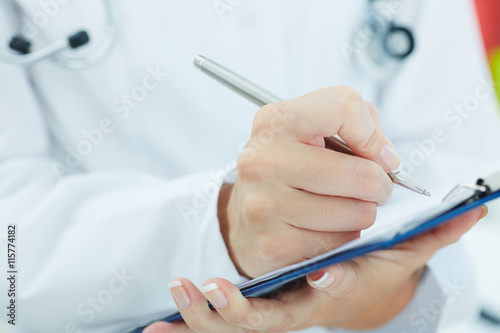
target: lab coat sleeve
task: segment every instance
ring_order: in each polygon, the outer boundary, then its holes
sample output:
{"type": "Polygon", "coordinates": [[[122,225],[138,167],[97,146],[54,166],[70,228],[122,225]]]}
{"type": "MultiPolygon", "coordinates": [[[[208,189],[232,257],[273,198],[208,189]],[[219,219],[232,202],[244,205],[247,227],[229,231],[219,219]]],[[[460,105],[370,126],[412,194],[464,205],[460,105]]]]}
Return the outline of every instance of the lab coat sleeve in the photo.
{"type": "MultiPolygon", "coordinates": [[[[50,154],[50,135],[46,132],[43,118],[25,73],[22,69],[2,63],[0,67],[0,121],[0,208],[1,262],[2,272],[6,272],[6,236],[8,224],[17,224],[16,295],[16,313],[15,332],[121,332],[160,317],[168,310],[175,308],[167,283],[177,276],[187,277],[199,285],[206,279],[216,276],[222,276],[236,283],[242,282],[229,257],[219,230],[217,215],[217,202],[219,189],[231,166],[204,173],[191,175],[170,181],[131,171],[93,172],[58,178],[50,154]]],[[[1,304],[8,304],[6,280],[4,276],[1,280],[1,304]]],[[[2,322],[9,318],[2,314],[2,322]]]]}

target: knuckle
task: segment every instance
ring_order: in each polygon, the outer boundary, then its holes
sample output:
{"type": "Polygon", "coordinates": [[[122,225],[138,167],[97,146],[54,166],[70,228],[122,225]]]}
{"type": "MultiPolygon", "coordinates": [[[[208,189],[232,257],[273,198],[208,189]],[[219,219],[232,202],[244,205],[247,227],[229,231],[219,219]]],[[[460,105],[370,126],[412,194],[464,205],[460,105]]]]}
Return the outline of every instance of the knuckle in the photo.
{"type": "Polygon", "coordinates": [[[290,254],[285,250],[285,244],[283,244],[272,235],[270,233],[265,235],[261,235],[258,240],[258,249],[260,256],[262,260],[268,263],[277,263],[282,261],[290,254]]]}
{"type": "Polygon", "coordinates": [[[187,321],[186,324],[192,331],[197,332],[204,332],[205,329],[206,331],[206,327],[204,323],[200,320],[190,320],[192,321],[187,321]]]}
{"type": "Polygon", "coordinates": [[[252,128],[251,141],[253,141],[260,146],[264,145],[265,146],[274,141],[276,138],[281,137],[287,133],[287,129],[294,120],[297,115],[293,108],[293,103],[290,104],[286,102],[279,102],[274,104],[266,105],[259,110],[254,118],[252,128]]]}
{"type": "Polygon", "coordinates": [[[376,106],[372,102],[368,101],[364,101],[365,105],[373,119],[374,116],[375,118],[374,120],[380,121],[380,112],[376,106]]]}
{"type": "Polygon", "coordinates": [[[364,160],[363,163],[359,163],[355,171],[356,177],[359,180],[360,184],[358,184],[367,197],[371,198],[378,194],[379,180],[380,174],[378,165],[372,161],[364,160]]]}
{"type": "Polygon", "coordinates": [[[260,331],[265,321],[263,313],[257,307],[246,313],[245,314],[246,318],[243,326],[247,327],[249,331],[255,332],[260,331]]]}
{"type": "Polygon", "coordinates": [[[281,153],[272,145],[259,144],[258,140],[253,140],[251,139],[244,151],[239,155],[236,166],[238,177],[243,180],[262,180],[275,174],[282,167],[280,161],[276,159],[276,154],[281,153]]]}
{"type": "Polygon", "coordinates": [[[330,295],[339,298],[347,298],[351,296],[358,291],[359,287],[359,278],[358,271],[355,266],[357,264],[348,262],[342,265],[345,265],[344,272],[344,277],[338,285],[333,287],[333,289],[329,291],[330,295]]]}
{"type": "Polygon", "coordinates": [[[353,88],[345,86],[340,86],[340,101],[341,110],[345,117],[350,117],[357,112],[361,111],[361,105],[364,101],[360,92],[353,88]]]}
{"type": "Polygon", "coordinates": [[[253,181],[259,181],[263,180],[272,175],[276,172],[276,162],[274,162],[272,158],[272,154],[267,151],[259,151],[251,146],[246,148],[244,152],[238,157],[236,168],[238,176],[238,178],[244,181],[246,180],[253,181]]]}
{"type": "Polygon", "coordinates": [[[375,222],[377,214],[377,207],[375,203],[371,202],[362,202],[358,210],[357,214],[354,214],[355,219],[354,223],[358,229],[363,230],[368,228],[372,226],[375,222]]]}
{"type": "Polygon", "coordinates": [[[275,210],[276,204],[273,198],[269,198],[261,193],[259,192],[251,192],[253,193],[248,193],[242,198],[241,211],[244,218],[251,223],[259,225],[265,221],[275,210]]]}
{"type": "Polygon", "coordinates": [[[359,183],[358,185],[364,194],[363,200],[364,199],[374,202],[378,202],[388,200],[392,191],[389,179],[384,170],[379,165],[372,161],[366,160],[363,163],[358,165],[355,173],[359,183]]]}
{"type": "Polygon", "coordinates": [[[371,117],[376,124],[379,129],[382,129],[382,124],[380,111],[378,109],[374,104],[368,101],[364,101],[367,109],[371,117]]]}
{"type": "Polygon", "coordinates": [[[258,110],[254,118],[252,126],[252,134],[257,133],[269,127],[272,116],[274,114],[277,112],[284,112],[284,108],[283,104],[279,103],[269,104],[264,106],[258,110]]]}
{"type": "Polygon", "coordinates": [[[394,184],[390,178],[382,168],[380,168],[380,172],[379,181],[377,185],[378,191],[379,200],[378,201],[378,205],[383,205],[388,202],[392,195],[393,190],[394,188],[394,184]]]}
{"type": "Polygon", "coordinates": [[[379,111],[376,106],[372,102],[368,101],[364,101],[364,102],[369,110],[374,113],[376,114],[380,114],[379,111]]]}
{"type": "Polygon", "coordinates": [[[233,313],[229,315],[226,315],[224,319],[229,325],[237,327],[244,326],[245,326],[245,314],[243,313],[239,313],[237,314],[233,313]]]}
{"type": "Polygon", "coordinates": [[[239,326],[238,328],[237,326],[236,333],[253,333],[256,331],[243,327],[239,326]]]}
{"type": "MultiPolygon", "coordinates": [[[[327,251],[332,250],[353,240],[359,238],[360,234],[359,229],[358,231],[336,232],[329,233],[325,238],[327,239],[322,242],[323,248],[323,252],[327,251]]],[[[316,254],[322,254],[318,253],[316,254]]]]}
{"type": "Polygon", "coordinates": [[[457,242],[461,239],[462,234],[454,234],[450,235],[449,233],[443,233],[439,228],[434,230],[433,229],[432,233],[436,239],[438,244],[442,245],[440,246],[445,246],[453,244],[457,242]]]}
{"type": "Polygon", "coordinates": [[[270,107],[269,105],[265,105],[257,111],[253,120],[252,129],[252,133],[258,132],[260,130],[266,127],[267,127],[268,119],[268,115],[270,111],[270,107]]]}
{"type": "Polygon", "coordinates": [[[254,155],[250,155],[247,147],[244,152],[238,157],[237,164],[237,173],[239,178],[244,180],[247,179],[255,179],[258,175],[258,163],[254,155]]]}
{"type": "Polygon", "coordinates": [[[292,326],[293,328],[294,317],[292,314],[287,312],[283,317],[282,320],[276,322],[272,324],[267,328],[266,332],[271,332],[276,333],[287,332],[292,326]]]}
{"type": "Polygon", "coordinates": [[[383,185],[383,194],[381,202],[380,201],[381,205],[382,205],[388,202],[392,195],[394,188],[394,184],[388,177],[385,179],[385,183],[383,185]]]}
{"type": "Polygon", "coordinates": [[[359,141],[359,145],[358,149],[363,152],[372,156],[375,157],[374,152],[378,151],[379,147],[383,146],[384,142],[386,138],[384,133],[381,128],[375,127],[371,133],[359,141]]]}
{"type": "Polygon", "coordinates": [[[343,100],[354,102],[359,102],[363,101],[362,97],[360,92],[353,88],[348,86],[339,86],[340,91],[343,100]]]}
{"type": "Polygon", "coordinates": [[[253,224],[255,222],[260,220],[261,216],[261,211],[257,200],[254,195],[248,194],[242,198],[241,205],[240,210],[241,208],[241,213],[245,220],[253,224]]]}
{"type": "Polygon", "coordinates": [[[459,235],[455,236],[449,239],[446,239],[444,243],[447,245],[451,245],[457,243],[461,238],[461,236],[457,236],[459,235]]]}
{"type": "Polygon", "coordinates": [[[268,236],[270,235],[266,235],[264,236],[260,236],[258,240],[259,251],[260,255],[264,261],[268,262],[272,262],[276,261],[274,260],[276,256],[275,248],[273,238],[268,236]]]}

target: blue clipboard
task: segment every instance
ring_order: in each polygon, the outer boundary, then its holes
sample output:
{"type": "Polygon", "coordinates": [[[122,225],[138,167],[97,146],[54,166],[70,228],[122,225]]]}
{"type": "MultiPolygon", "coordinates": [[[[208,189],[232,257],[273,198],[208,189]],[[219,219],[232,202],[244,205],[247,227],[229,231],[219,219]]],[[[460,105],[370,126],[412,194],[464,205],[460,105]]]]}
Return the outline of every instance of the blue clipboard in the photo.
{"type": "MultiPolygon", "coordinates": [[[[331,251],[302,262],[288,266],[244,283],[238,286],[244,296],[249,297],[271,297],[275,294],[282,292],[282,288],[292,284],[298,284],[306,275],[335,264],[341,263],[372,252],[391,248],[410,239],[435,228],[454,218],[490,201],[500,197],[500,171],[487,177],[479,179],[476,184],[472,185],[462,183],[456,186],[444,199],[443,203],[396,227],[384,230],[366,238],[359,238],[331,251]]],[[[161,319],[154,320],[172,322],[181,321],[182,317],[179,312],[175,311],[161,319]]],[[[146,325],[131,332],[135,333],[142,332],[146,325]]]]}

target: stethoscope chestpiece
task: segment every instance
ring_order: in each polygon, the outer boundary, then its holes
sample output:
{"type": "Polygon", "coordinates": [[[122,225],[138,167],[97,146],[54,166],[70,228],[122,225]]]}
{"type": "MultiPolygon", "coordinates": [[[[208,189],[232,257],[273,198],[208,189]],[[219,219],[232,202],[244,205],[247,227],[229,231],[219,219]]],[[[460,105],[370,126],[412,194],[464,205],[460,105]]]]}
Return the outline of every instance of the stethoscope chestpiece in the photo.
{"type": "Polygon", "coordinates": [[[402,60],[411,54],[413,51],[415,44],[414,38],[412,32],[408,28],[401,26],[397,26],[391,25],[385,35],[383,39],[383,47],[386,53],[390,56],[394,58],[402,60]]]}
{"type": "Polygon", "coordinates": [[[401,67],[406,59],[413,53],[415,46],[415,41],[413,33],[409,28],[396,24],[393,17],[388,18],[380,14],[374,7],[375,0],[370,0],[369,6],[368,16],[363,23],[355,28],[352,39],[352,42],[356,50],[352,55],[354,65],[360,72],[376,82],[384,82],[395,74],[401,67]]]}

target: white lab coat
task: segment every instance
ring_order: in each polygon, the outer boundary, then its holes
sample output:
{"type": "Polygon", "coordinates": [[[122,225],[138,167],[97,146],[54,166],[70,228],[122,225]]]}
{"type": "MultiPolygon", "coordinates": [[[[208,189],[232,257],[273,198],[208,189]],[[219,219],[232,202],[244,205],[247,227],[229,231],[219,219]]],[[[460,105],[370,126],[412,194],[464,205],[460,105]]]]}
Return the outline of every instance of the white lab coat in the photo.
{"type": "MultiPolygon", "coordinates": [[[[415,170],[407,169],[434,193],[431,200],[397,188],[392,201],[380,211],[376,226],[420,210],[437,201],[459,180],[468,180],[500,166],[498,147],[500,129],[494,96],[487,83],[479,92],[489,95],[465,116],[446,111],[457,103],[463,103],[489,77],[470,1],[406,1],[397,22],[412,26],[417,40],[416,50],[397,76],[381,85],[355,72],[339,46],[350,42],[351,30],[364,16],[365,1],[277,1],[186,1],[120,0],[119,6],[122,19],[121,34],[112,52],[97,66],[79,71],[65,70],[48,61],[26,69],[0,62],[0,233],[5,237],[7,223],[18,223],[18,307],[17,332],[122,332],[160,317],[174,306],[166,283],[180,275],[200,284],[209,277],[222,276],[236,283],[243,281],[230,261],[218,228],[216,209],[218,188],[244,146],[249,134],[256,107],[193,68],[192,58],[199,53],[208,56],[287,99],[329,85],[342,84],[352,86],[380,107],[387,134],[415,170]],[[437,127],[446,133],[434,145],[428,141],[437,127]]],[[[429,264],[430,268],[410,306],[381,332],[428,332],[443,324],[473,315],[474,306],[472,279],[465,253],[458,245],[439,252],[429,264]]],[[[43,45],[83,28],[88,29],[93,40],[100,41],[104,30],[103,1],[58,1],[43,9],[37,0],[18,0],[31,23],[22,23],[31,33],[41,10],[51,13],[48,23],[33,36],[34,43],[43,45]]],[[[2,41],[18,29],[1,20],[2,41]]],[[[324,332],[323,328],[312,328],[307,332],[324,332]]],[[[2,268],[6,261],[2,251],[2,268]]]]}

